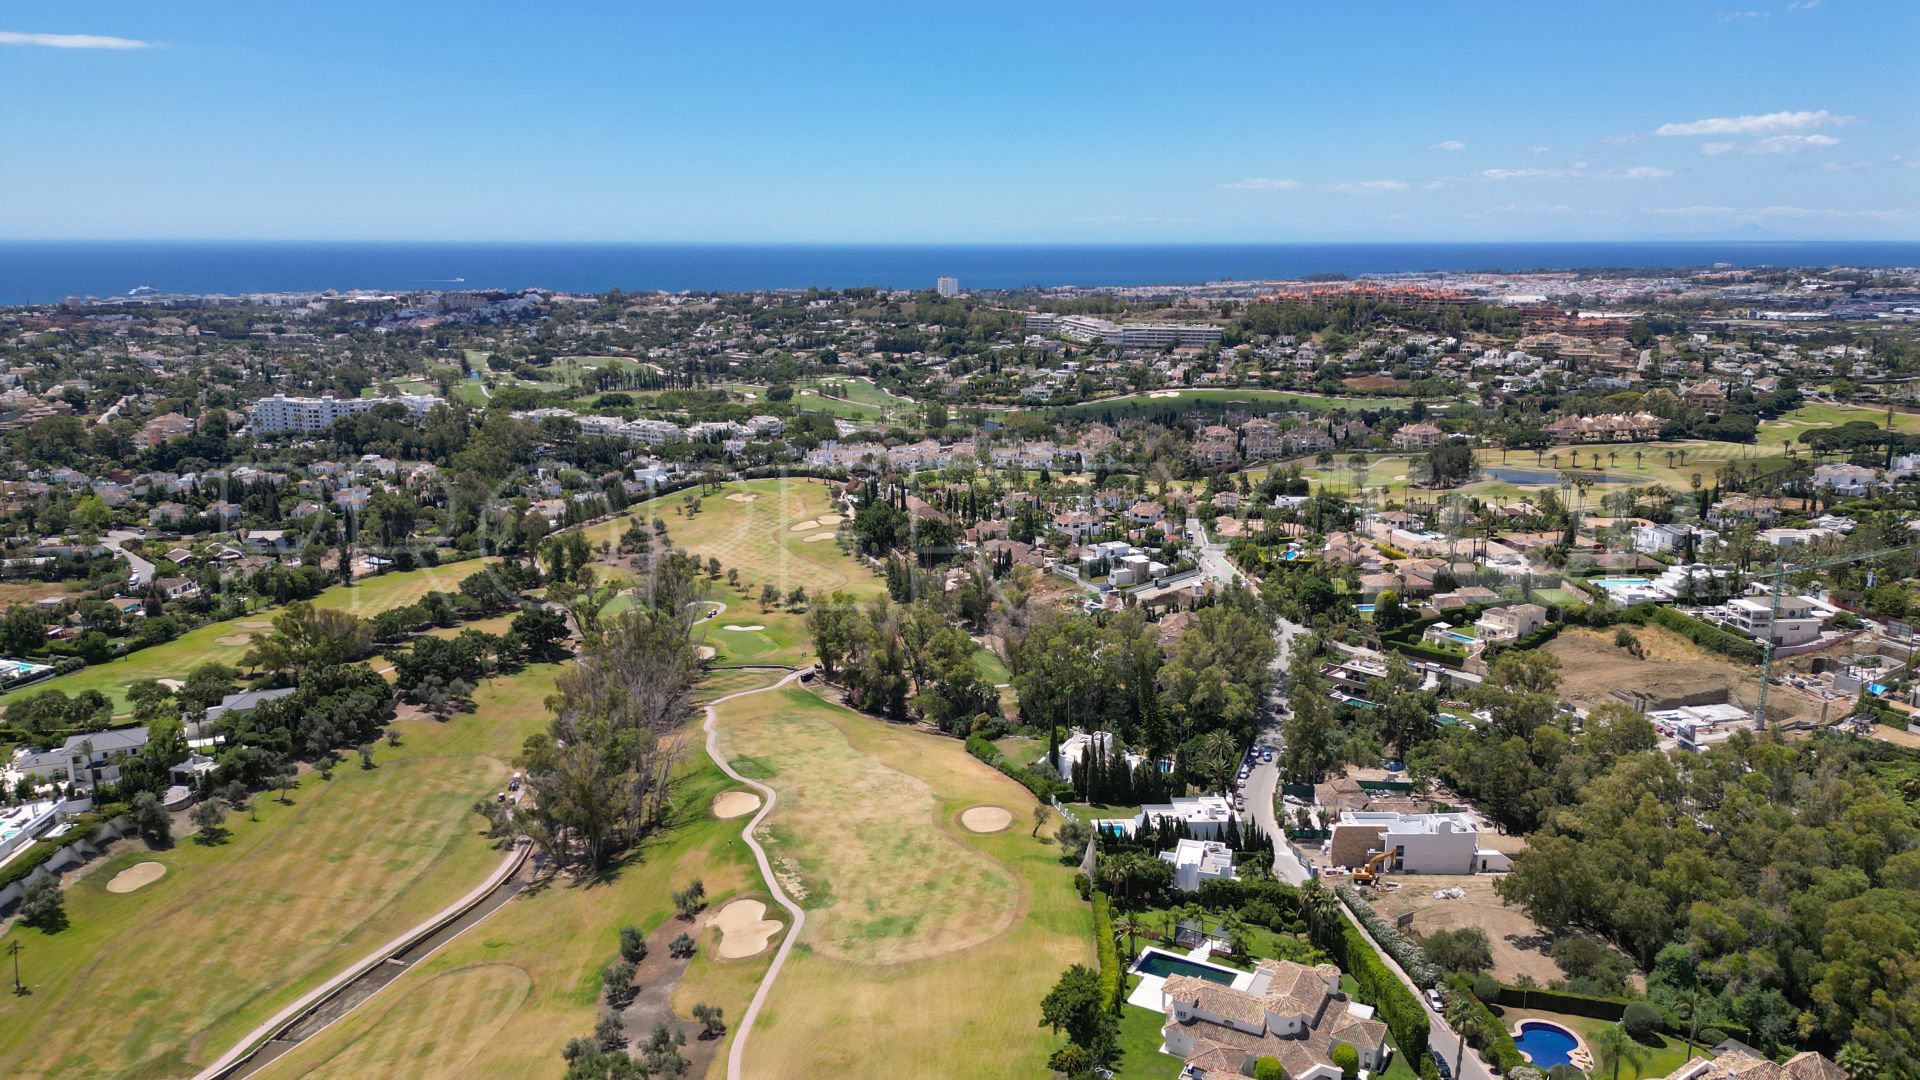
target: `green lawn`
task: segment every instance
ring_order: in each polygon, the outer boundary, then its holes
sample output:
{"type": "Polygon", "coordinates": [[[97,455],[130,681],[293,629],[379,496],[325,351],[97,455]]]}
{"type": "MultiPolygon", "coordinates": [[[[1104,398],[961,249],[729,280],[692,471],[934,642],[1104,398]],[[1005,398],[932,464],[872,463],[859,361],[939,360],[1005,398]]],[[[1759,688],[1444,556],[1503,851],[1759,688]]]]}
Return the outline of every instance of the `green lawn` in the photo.
{"type": "MultiPolygon", "coordinates": [[[[1183,1065],[1182,1059],[1159,1051],[1163,1041],[1161,1031],[1166,1019],[1165,1014],[1129,1004],[1122,1007],[1117,1044],[1121,1055],[1114,1067],[1115,1080],[1177,1080],[1183,1065]]],[[[1139,984],[1139,976],[1128,976],[1129,994],[1139,984]]]]}
{"type": "Polygon", "coordinates": [[[1006,665],[999,657],[989,650],[982,648],[973,653],[974,665],[979,674],[993,684],[997,686],[1010,683],[1011,674],[1006,665]]]}
{"type": "MultiPolygon", "coordinates": [[[[147,679],[168,678],[181,679],[193,668],[206,662],[219,662],[238,667],[249,648],[248,639],[254,633],[271,631],[272,608],[242,618],[207,624],[166,643],[138,650],[125,656],[31,685],[27,694],[56,688],[71,695],[91,689],[107,694],[118,710],[126,706],[126,690],[132,683],[147,679]]],[[[456,591],[459,581],[483,566],[482,560],[467,560],[431,568],[387,574],[328,589],[312,602],[318,607],[348,610],[365,617],[414,603],[431,590],[456,591]]]]}
{"type": "Polygon", "coordinates": [[[205,847],[182,833],[175,847],[155,852],[128,840],[120,853],[93,867],[67,891],[68,929],[52,935],[19,926],[5,936],[23,943],[23,973],[35,992],[0,1011],[0,1073],[12,1077],[178,1077],[209,1063],[255,1025],[318,983],[473,888],[502,857],[481,835],[469,806],[498,788],[509,772],[508,759],[546,719],[541,703],[557,669],[543,666],[485,684],[476,695],[477,710],[445,722],[401,721],[401,745],[377,747],[373,770],[344,763],[329,782],[309,772],[286,806],[263,794],[254,798],[258,820],[232,815],[228,842],[205,847]],[[112,894],[104,887],[120,870],[145,861],[165,865],[166,876],[134,893],[112,894]]]}

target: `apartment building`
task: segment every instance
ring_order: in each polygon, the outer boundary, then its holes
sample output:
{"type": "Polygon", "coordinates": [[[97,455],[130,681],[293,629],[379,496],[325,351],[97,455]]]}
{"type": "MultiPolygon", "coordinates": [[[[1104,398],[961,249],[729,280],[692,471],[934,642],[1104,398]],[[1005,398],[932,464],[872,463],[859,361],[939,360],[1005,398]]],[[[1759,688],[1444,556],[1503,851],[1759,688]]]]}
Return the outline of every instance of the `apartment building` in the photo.
{"type": "Polygon", "coordinates": [[[417,422],[435,406],[444,404],[444,400],[436,395],[403,394],[392,397],[357,398],[271,396],[260,399],[249,410],[250,424],[255,433],[308,432],[324,432],[338,422],[367,411],[381,404],[393,403],[403,405],[417,422]]]}

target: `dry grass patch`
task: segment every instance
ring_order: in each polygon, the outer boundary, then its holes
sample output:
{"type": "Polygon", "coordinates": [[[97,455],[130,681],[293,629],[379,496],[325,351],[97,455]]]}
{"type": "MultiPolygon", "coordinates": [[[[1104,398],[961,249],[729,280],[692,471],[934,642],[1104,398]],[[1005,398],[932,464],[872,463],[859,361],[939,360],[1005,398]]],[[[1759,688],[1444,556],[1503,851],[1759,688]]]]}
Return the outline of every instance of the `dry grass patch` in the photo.
{"type": "MultiPolygon", "coordinates": [[[[678,511],[689,493],[680,492],[634,506],[630,512],[646,522],[657,516],[666,521],[670,542],[703,559],[715,557],[751,582],[775,584],[784,593],[799,584],[811,595],[845,589],[865,597],[882,592],[883,584],[854,558],[835,545],[807,544],[803,537],[838,521],[831,484],[806,478],[794,477],[746,481],[728,485],[723,494],[703,496],[699,513],[688,517],[678,511]],[[734,495],[753,496],[749,501],[735,500],[734,495]]],[[[629,514],[589,529],[589,539],[596,545],[604,539],[616,545],[628,526],[629,514]]]]}
{"type": "MultiPolygon", "coordinates": [[[[404,1077],[410,1080],[465,1080],[472,1077],[557,1076],[565,1070],[559,1053],[569,1038],[590,1034],[596,1021],[600,970],[616,955],[619,927],[630,922],[649,934],[669,925],[694,929],[676,918],[668,895],[698,876],[716,909],[741,895],[764,896],[747,847],[737,841],[741,824],[716,820],[707,811],[716,795],[734,784],[702,756],[690,761],[675,796],[681,822],[658,834],[604,880],[558,880],[533,887],[386,987],[365,1005],[262,1070],[258,1079],[404,1077]]],[[[672,998],[679,1016],[690,1017],[691,1004],[701,1000],[723,1007],[730,1026],[740,1017],[771,956],[719,963],[712,937],[702,934],[702,946],[672,998]]],[[[726,1044],[716,1047],[723,1074],[726,1044]]]]}
{"type": "Polygon", "coordinates": [[[376,749],[376,769],[341,768],[329,782],[309,772],[286,806],[265,793],[253,797],[259,821],[231,814],[229,842],[208,848],[184,836],[168,851],[148,852],[139,844],[68,889],[69,929],[51,936],[19,927],[36,992],[0,1014],[0,1075],[11,1077],[171,1077],[192,1074],[278,1008],[474,887],[502,857],[481,835],[471,804],[497,788],[509,771],[506,761],[545,718],[539,704],[552,687],[553,667],[540,667],[484,685],[476,695],[477,710],[443,724],[429,719],[403,722],[401,746],[376,749]],[[166,877],[132,893],[109,893],[107,884],[136,861],[163,864],[166,877]]]}

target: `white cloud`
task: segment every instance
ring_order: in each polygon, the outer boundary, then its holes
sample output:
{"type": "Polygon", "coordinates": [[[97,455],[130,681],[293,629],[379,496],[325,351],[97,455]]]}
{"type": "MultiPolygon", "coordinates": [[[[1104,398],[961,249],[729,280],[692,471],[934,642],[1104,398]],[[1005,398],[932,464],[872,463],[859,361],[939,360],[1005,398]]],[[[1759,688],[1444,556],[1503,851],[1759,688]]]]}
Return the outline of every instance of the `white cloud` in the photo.
{"type": "Polygon", "coordinates": [[[153,43],[141,40],[110,36],[75,34],[49,34],[0,31],[0,45],[34,46],[63,49],[125,50],[153,48],[153,43]]]}
{"type": "Polygon", "coordinates": [[[1719,117],[1679,123],[1668,123],[1656,128],[1653,134],[1663,136],[1728,135],[1749,135],[1812,129],[1854,122],[1858,117],[1837,115],[1823,109],[1811,111],[1783,111],[1765,114],[1750,114],[1733,117],[1719,117]]]}
{"type": "Polygon", "coordinates": [[[1532,155],[1537,155],[1549,152],[1552,147],[1542,145],[1531,146],[1526,148],[1525,152],[1532,155]]]}
{"type": "Polygon", "coordinates": [[[1429,149],[1451,152],[1459,151],[1465,149],[1466,145],[1463,141],[1455,139],[1450,139],[1433,144],[1429,149]]]}
{"type": "Polygon", "coordinates": [[[1385,179],[1365,181],[1331,183],[1323,185],[1326,190],[1345,193],[1374,193],[1400,191],[1408,189],[1409,183],[1400,180],[1385,179]]]}
{"type": "Polygon", "coordinates": [[[1862,218],[1882,220],[1895,220],[1905,217],[1905,212],[1901,210],[1810,208],[1788,205],[1773,205],[1759,208],[1753,212],[1756,216],[1775,218],[1862,218]]]}
{"type": "Polygon", "coordinates": [[[1666,216],[1723,216],[1737,213],[1736,208],[1725,206],[1701,205],[1694,206],[1645,208],[1644,213],[1666,216]]]}
{"type": "Polygon", "coordinates": [[[1701,153],[1710,156],[1717,156],[1725,154],[1735,149],[1737,145],[1734,141],[1705,142],[1700,146],[1701,153]]]}
{"type": "Polygon", "coordinates": [[[1673,174],[1671,170],[1649,166],[1639,166],[1618,170],[1612,170],[1604,174],[1608,178],[1631,180],[1660,179],[1671,177],[1673,174]]]}
{"type": "Polygon", "coordinates": [[[1835,172],[1854,171],[1872,168],[1875,163],[1870,161],[1855,161],[1851,162],[1820,162],[1816,167],[1817,171],[1835,172]]]}
{"type": "Polygon", "coordinates": [[[1740,10],[1736,11],[1721,11],[1717,13],[1718,20],[1723,23],[1743,20],[1762,19],[1770,17],[1770,13],[1757,10],[1740,10]]]}
{"type": "Polygon", "coordinates": [[[1792,0],[1786,7],[1787,12],[1806,11],[1814,9],[1820,6],[1821,0],[1792,0]]]}
{"type": "Polygon", "coordinates": [[[1743,152],[1747,154],[1787,154],[1831,147],[1839,144],[1841,140],[1833,136],[1822,134],[1780,135],[1758,140],[1747,145],[1743,152]]]}
{"type": "Polygon", "coordinates": [[[1299,181],[1284,179],[1256,178],[1249,178],[1220,184],[1220,187],[1229,189],[1270,191],[1277,190],[1293,190],[1302,186],[1299,181]]]}
{"type": "Polygon", "coordinates": [[[1478,174],[1481,178],[1492,180],[1538,179],[1567,179],[1579,176],[1580,172],[1575,169],[1556,169],[1529,167],[1525,168],[1491,168],[1483,170],[1478,174]]]}

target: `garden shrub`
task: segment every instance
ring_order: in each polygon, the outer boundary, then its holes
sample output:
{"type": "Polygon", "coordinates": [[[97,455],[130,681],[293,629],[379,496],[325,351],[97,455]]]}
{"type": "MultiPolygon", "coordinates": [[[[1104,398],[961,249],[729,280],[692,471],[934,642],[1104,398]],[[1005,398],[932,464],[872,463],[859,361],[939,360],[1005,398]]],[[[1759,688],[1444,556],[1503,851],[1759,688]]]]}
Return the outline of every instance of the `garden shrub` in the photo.
{"type": "Polygon", "coordinates": [[[1113,928],[1110,898],[1105,893],[1095,893],[1093,897],[1094,917],[1094,928],[1099,966],[1100,989],[1104,1000],[1108,1001],[1115,1012],[1119,1012],[1124,1002],[1124,973],[1113,928]]]}
{"type": "Polygon", "coordinates": [[[1646,1042],[1659,1030],[1662,1022],[1659,1012],[1646,1003],[1636,1001],[1625,1008],[1621,1023],[1626,1032],[1637,1041],[1646,1042]]]}

